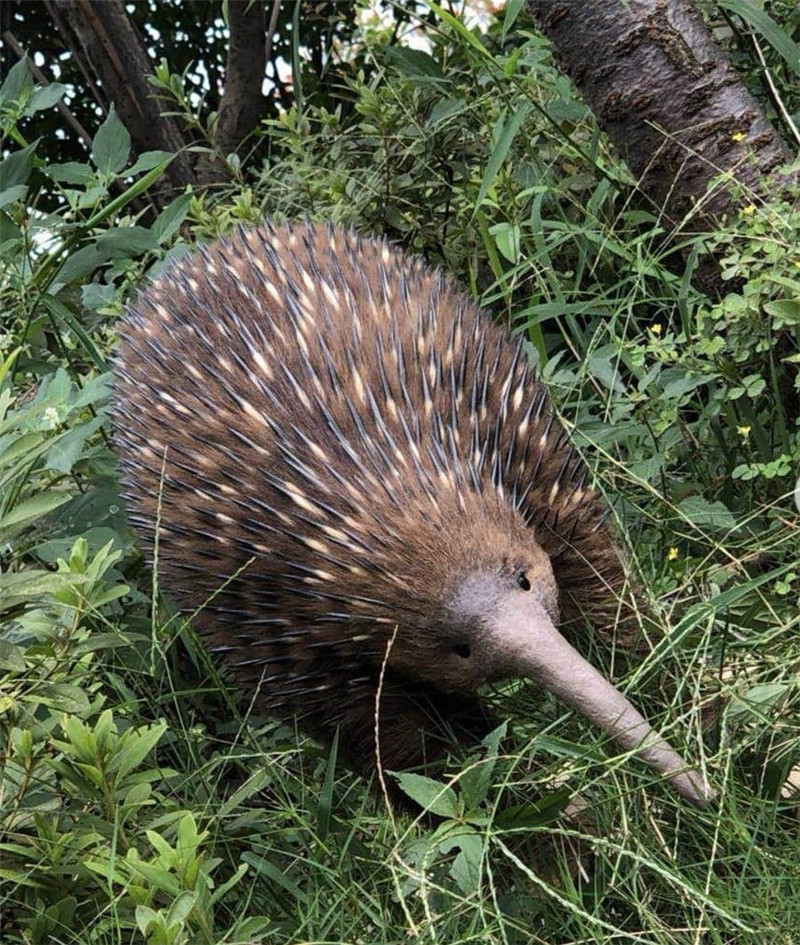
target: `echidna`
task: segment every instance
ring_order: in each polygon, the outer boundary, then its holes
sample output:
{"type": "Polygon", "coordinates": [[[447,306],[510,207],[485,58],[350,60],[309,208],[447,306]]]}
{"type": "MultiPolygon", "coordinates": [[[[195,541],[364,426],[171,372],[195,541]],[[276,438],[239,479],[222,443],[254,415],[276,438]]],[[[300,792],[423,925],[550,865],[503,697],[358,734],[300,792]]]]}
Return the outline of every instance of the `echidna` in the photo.
{"type": "Polygon", "coordinates": [[[116,359],[113,415],[125,492],[133,523],[144,537],[170,595],[192,613],[208,645],[267,714],[291,718],[316,739],[331,740],[337,730],[345,758],[360,771],[374,770],[377,752],[385,769],[407,770],[442,754],[445,727],[468,739],[487,722],[476,689],[509,676],[528,676],[601,727],[671,780],[681,795],[702,804],[710,790],[616,689],[569,644],[555,626],[574,634],[588,624],[610,635],[623,603],[624,567],[605,524],[602,503],[587,487],[582,463],[550,409],[545,389],[535,379],[522,348],[445,277],[387,244],[326,225],[265,226],[202,248],[156,280],[127,312],[116,359]]]}

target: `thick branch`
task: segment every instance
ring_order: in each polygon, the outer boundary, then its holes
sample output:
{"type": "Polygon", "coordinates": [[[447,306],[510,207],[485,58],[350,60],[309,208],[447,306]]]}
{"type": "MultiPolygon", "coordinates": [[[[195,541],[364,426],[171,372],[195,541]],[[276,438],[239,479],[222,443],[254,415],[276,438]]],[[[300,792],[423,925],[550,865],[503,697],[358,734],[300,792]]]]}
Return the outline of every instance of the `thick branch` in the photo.
{"type": "Polygon", "coordinates": [[[259,2],[250,4],[247,0],[228,0],[228,21],[230,36],[226,72],[226,86],[220,105],[216,139],[218,147],[223,155],[239,150],[243,141],[255,128],[264,109],[262,86],[266,66],[265,31],[265,16],[263,4],[259,2]]]}
{"type": "Polygon", "coordinates": [[[140,35],[131,22],[120,0],[93,2],[89,0],[45,0],[50,15],[85,74],[93,74],[99,78],[105,105],[113,103],[120,118],[130,133],[136,154],[151,150],[162,150],[177,154],[166,173],[173,187],[179,189],[196,182],[187,156],[180,153],[187,143],[177,122],[162,113],[160,104],[148,82],[153,68],[140,35]]]}
{"type": "Polygon", "coordinates": [[[736,208],[737,187],[719,186],[707,193],[709,182],[723,172],[748,191],[762,193],[790,186],[790,179],[775,174],[777,168],[794,158],[717,46],[689,0],[528,0],[527,7],[553,45],[558,59],[590,105],[600,123],[640,181],[641,188],[676,225],[699,206],[701,214],[716,218],[736,208]]]}

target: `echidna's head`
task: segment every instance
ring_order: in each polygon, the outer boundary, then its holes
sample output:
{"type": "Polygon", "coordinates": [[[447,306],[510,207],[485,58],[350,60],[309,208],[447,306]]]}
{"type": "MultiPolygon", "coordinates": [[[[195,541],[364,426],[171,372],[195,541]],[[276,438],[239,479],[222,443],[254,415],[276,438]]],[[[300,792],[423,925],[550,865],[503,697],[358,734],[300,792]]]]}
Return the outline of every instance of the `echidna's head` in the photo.
{"type": "Polygon", "coordinates": [[[428,535],[418,547],[428,546],[414,577],[409,572],[408,598],[397,606],[397,646],[389,656],[389,666],[396,672],[450,691],[468,691],[499,678],[528,677],[614,737],[623,748],[631,750],[669,778],[680,793],[699,804],[712,796],[708,786],[696,772],[686,771],[683,759],[656,733],[630,702],[567,642],[557,628],[559,620],[557,582],[549,558],[537,544],[532,531],[510,518],[503,529],[493,515],[479,529],[469,517],[463,530],[454,518],[446,527],[420,527],[419,536],[428,535]]]}
{"type": "Polygon", "coordinates": [[[458,691],[473,690],[489,682],[525,674],[520,655],[534,648],[537,633],[546,629],[551,632],[559,622],[557,585],[549,559],[533,540],[523,543],[509,541],[505,547],[499,541],[485,541],[484,546],[469,553],[458,535],[453,538],[460,547],[462,562],[460,567],[453,563],[448,574],[440,575],[431,569],[440,591],[440,597],[431,601],[431,609],[436,618],[430,623],[426,641],[430,659],[422,668],[440,688],[458,691]]]}
{"type": "Polygon", "coordinates": [[[396,587],[376,588],[373,595],[389,604],[383,623],[398,625],[388,664],[395,672],[450,692],[473,691],[486,683],[524,674],[519,654],[531,646],[537,626],[553,628],[559,624],[558,586],[549,557],[538,544],[534,533],[515,511],[493,496],[463,495],[451,501],[441,495],[436,509],[406,505],[390,530],[399,540],[386,553],[394,565],[388,578],[396,587]],[[517,613],[527,626],[508,618],[517,613]]]}
{"type": "Polygon", "coordinates": [[[451,632],[448,656],[454,678],[468,676],[472,685],[520,674],[522,653],[531,649],[536,635],[543,629],[555,628],[559,621],[557,587],[549,560],[539,548],[532,553],[499,560],[496,567],[479,569],[465,575],[458,581],[446,606],[451,632]]]}

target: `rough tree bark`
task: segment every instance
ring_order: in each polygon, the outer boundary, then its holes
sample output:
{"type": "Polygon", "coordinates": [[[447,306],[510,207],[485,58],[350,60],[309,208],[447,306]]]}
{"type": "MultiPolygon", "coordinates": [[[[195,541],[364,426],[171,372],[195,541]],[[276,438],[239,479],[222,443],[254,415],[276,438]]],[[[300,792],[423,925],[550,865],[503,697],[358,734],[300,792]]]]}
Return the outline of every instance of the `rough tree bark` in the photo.
{"type": "Polygon", "coordinates": [[[553,46],[562,69],[569,75],[636,176],[643,191],[676,228],[686,229],[693,218],[705,230],[718,218],[734,210],[742,192],[763,194],[797,185],[797,174],[783,176],[777,169],[794,157],[716,44],[690,0],[527,0],[526,6],[553,46]],[[730,175],[730,184],[707,189],[711,180],[724,172],[730,175]]]}
{"type": "Polygon", "coordinates": [[[264,5],[258,1],[250,5],[242,0],[228,0],[228,22],[230,34],[226,73],[226,84],[220,105],[216,137],[217,146],[223,155],[239,150],[245,138],[256,126],[265,109],[261,83],[266,69],[266,26],[264,5]]]}

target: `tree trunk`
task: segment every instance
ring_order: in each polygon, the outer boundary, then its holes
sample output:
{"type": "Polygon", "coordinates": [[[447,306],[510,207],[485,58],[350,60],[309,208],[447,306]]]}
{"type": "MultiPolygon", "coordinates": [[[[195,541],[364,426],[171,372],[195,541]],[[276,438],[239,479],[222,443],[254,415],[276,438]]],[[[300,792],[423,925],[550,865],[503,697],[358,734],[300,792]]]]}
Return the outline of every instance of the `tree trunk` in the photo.
{"type": "Polygon", "coordinates": [[[797,185],[798,174],[785,176],[776,171],[794,157],[716,44],[690,0],[527,0],[527,8],[552,44],[562,69],[570,76],[639,181],[641,189],[676,228],[687,230],[689,221],[698,216],[699,229],[713,228],[716,220],[757,195],[797,185]],[[710,181],[724,172],[731,179],[708,190],[710,181]]]}
{"type": "Polygon", "coordinates": [[[188,156],[182,152],[189,143],[176,120],[163,114],[154,90],[147,81],[152,72],[152,63],[147,54],[141,37],[127,15],[124,4],[118,0],[95,2],[88,0],[46,0],[46,6],[55,24],[78,63],[97,99],[105,110],[112,101],[117,113],[131,135],[134,152],[138,154],[150,150],[163,150],[176,155],[166,173],[172,189],[181,190],[188,184],[195,184],[195,178],[188,156]],[[100,80],[100,88],[92,81],[95,76],[100,80]]]}
{"type": "Polygon", "coordinates": [[[262,84],[266,68],[266,27],[264,6],[260,3],[249,4],[249,0],[228,0],[228,21],[230,36],[225,81],[225,90],[220,104],[216,138],[216,143],[220,152],[224,156],[240,149],[244,140],[256,126],[264,110],[264,97],[262,91],[262,84]]]}

